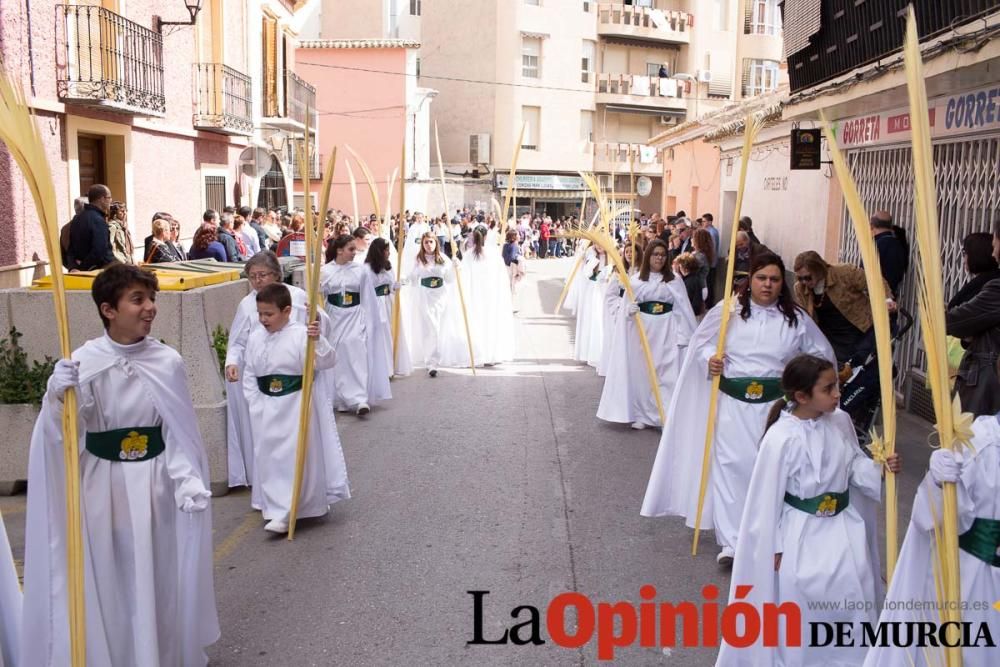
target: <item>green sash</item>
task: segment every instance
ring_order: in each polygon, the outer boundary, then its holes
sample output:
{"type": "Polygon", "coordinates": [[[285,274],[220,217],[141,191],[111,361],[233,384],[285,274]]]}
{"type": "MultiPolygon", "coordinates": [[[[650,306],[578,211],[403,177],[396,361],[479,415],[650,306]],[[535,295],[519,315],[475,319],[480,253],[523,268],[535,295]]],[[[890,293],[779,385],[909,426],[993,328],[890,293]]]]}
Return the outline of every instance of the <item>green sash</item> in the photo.
{"type": "Polygon", "coordinates": [[[360,305],[361,300],[359,292],[340,292],[328,295],[327,300],[331,305],[342,308],[347,308],[360,305]]]}
{"type": "Polygon", "coordinates": [[[421,286],[428,288],[435,289],[443,287],[444,282],[443,278],[431,276],[423,278],[420,281],[421,286]]]}
{"type": "Polygon", "coordinates": [[[270,396],[278,397],[287,395],[302,390],[302,375],[267,375],[257,377],[258,387],[261,393],[270,396]]]}
{"type": "Polygon", "coordinates": [[[651,315],[660,315],[669,314],[672,310],[672,304],[658,301],[645,301],[637,304],[640,312],[651,315]]]}
{"type": "Polygon", "coordinates": [[[589,280],[593,281],[597,281],[598,275],[598,273],[593,273],[589,278],[589,280]]]}
{"type": "Polygon", "coordinates": [[[618,294],[619,298],[622,298],[623,297],[625,293],[625,289],[622,287],[623,288],[619,288],[619,292],[618,294]]]}
{"type": "Polygon", "coordinates": [[[768,403],[772,402],[783,396],[783,392],[780,386],[780,378],[774,377],[769,378],[749,377],[730,378],[723,376],[720,380],[720,390],[734,399],[751,404],[768,403]]]}
{"type": "Polygon", "coordinates": [[[796,509],[818,517],[834,517],[849,506],[849,489],[841,493],[829,492],[811,498],[803,499],[786,492],[784,496],[784,502],[796,509]]]}
{"type": "Polygon", "coordinates": [[[116,462],[138,462],[152,459],[160,455],[165,449],[161,425],[152,427],[135,427],[118,429],[100,432],[86,432],[85,447],[93,455],[106,460],[116,462]]]}
{"type": "Polygon", "coordinates": [[[391,291],[391,287],[389,284],[386,284],[375,287],[375,292],[377,296],[386,296],[390,295],[391,291]]]}
{"type": "Polygon", "coordinates": [[[970,529],[959,537],[959,547],[971,555],[994,567],[1000,567],[1000,520],[980,518],[975,518],[970,529]]]}

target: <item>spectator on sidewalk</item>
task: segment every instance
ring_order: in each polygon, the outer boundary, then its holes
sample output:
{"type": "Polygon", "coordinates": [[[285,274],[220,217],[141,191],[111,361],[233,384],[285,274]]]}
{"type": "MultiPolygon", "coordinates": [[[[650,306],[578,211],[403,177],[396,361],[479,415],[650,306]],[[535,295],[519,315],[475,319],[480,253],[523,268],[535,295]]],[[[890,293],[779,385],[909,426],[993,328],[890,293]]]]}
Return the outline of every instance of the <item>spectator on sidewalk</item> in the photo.
{"type": "Polygon", "coordinates": [[[708,291],[706,301],[706,305],[709,309],[715,304],[715,284],[716,280],[718,263],[721,250],[721,239],[719,231],[714,225],[714,217],[712,213],[706,213],[702,216],[704,223],[704,228],[712,237],[714,249],[714,254],[707,278],[707,287],[708,291]]]}
{"type": "Polygon", "coordinates": [[[258,252],[260,252],[259,238],[255,230],[250,227],[245,217],[239,214],[235,214],[233,220],[233,225],[234,237],[236,238],[238,250],[245,259],[248,259],[258,252]]]}
{"type": "Polygon", "coordinates": [[[108,218],[108,223],[113,254],[118,262],[128,264],[134,264],[134,245],[127,224],[127,209],[124,203],[115,200],[110,207],[108,218]]]}
{"type": "Polygon", "coordinates": [[[972,277],[949,302],[946,317],[947,334],[961,339],[965,352],[959,367],[955,387],[964,411],[980,416],[997,414],[1000,410],[1000,380],[997,375],[998,352],[1000,352],[1000,269],[993,254],[993,236],[989,233],[973,233],[962,241],[966,267],[972,277]]]}
{"type": "Polygon", "coordinates": [[[548,256],[550,233],[550,227],[548,218],[544,218],[540,223],[538,231],[538,256],[540,259],[544,259],[548,256]]]}
{"type": "Polygon", "coordinates": [[[226,262],[228,259],[225,247],[217,240],[217,234],[216,227],[209,223],[203,223],[196,232],[192,244],[189,254],[189,258],[193,260],[204,259],[214,259],[219,262],[226,262]]]}
{"type": "Polygon", "coordinates": [[[150,252],[146,255],[145,263],[164,263],[181,261],[181,257],[178,253],[176,248],[171,241],[171,221],[161,218],[157,218],[153,223],[152,227],[153,233],[152,237],[153,239],[150,252]]]}
{"type": "Polygon", "coordinates": [[[112,193],[106,185],[96,184],[90,187],[87,195],[88,201],[83,210],[73,218],[70,228],[70,240],[68,254],[70,261],[70,270],[79,270],[86,271],[100,269],[116,261],[111,244],[110,230],[107,219],[112,201],[112,193]]]}
{"type": "MultiPolygon", "coordinates": [[[[70,231],[73,217],[72,219],[61,227],[60,234],[60,244],[63,266],[68,269],[71,268],[69,264],[70,231]]],[[[76,197],[73,202],[74,208],[74,217],[83,211],[87,202],[86,197],[76,197]]]]}
{"type": "Polygon", "coordinates": [[[899,299],[899,288],[908,268],[909,260],[909,253],[904,240],[899,237],[894,227],[891,214],[884,210],[878,212],[871,217],[870,224],[877,248],[882,274],[895,298],[899,299]]]}
{"type": "Polygon", "coordinates": [[[245,261],[246,257],[240,254],[233,226],[233,214],[229,213],[222,213],[218,218],[217,241],[225,248],[227,259],[226,261],[233,262],[245,261]]]}

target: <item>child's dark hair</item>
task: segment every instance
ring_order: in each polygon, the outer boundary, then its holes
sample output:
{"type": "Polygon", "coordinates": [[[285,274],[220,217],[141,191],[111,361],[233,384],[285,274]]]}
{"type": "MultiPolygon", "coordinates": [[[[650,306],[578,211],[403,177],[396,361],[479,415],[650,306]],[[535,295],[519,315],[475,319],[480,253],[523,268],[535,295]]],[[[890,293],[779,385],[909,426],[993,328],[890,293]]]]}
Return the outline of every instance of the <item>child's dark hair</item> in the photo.
{"type": "Polygon", "coordinates": [[[778,420],[781,412],[792,400],[796,392],[802,392],[810,396],[822,373],[828,370],[834,370],[834,366],[828,359],[808,354],[800,354],[792,359],[784,368],[781,378],[781,387],[785,397],[778,400],[771,407],[767,418],[765,432],[778,420]]]}
{"type": "Polygon", "coordinates": [[[287,287],[282,283],[272,283],[259,290],[256,295],[256,303],[260,304],[262,303],[274,305],[281,310],[292,307],[292,302],[290,292],[287,287]]]}
{"type": "Polygon", "coordinates": [[[129,264],[113,263],[101,272],[94,280],[91,291],[93,299],[98,308],[98,313],[106,330],[111,322],[100,312],[101,305],[106,303],[117,309],[119,302],[129,288],[135,286],[143,287],[154,292],[158,291],[158,281],[156,276],[153,272],[129,264]]]}
{"type": "Polygon", "coordinates": [[[342,234],[334,238],[328,240],[325,255],[325,261],[328,263],[334,261],[339,250],[345,247],[350,243],[355,240],[355,237],[350,234],[342,234]]]}
{"type": "Polygon", "coordinates": [[[388,243],[385,239],[378,237],[371,242],[366,256],[365,262],[370,266],[373,273],[378,274],[384,271],[391,271],[392,267],[391,262],[386,256],[386,251],[389,247],[388,243]]]}

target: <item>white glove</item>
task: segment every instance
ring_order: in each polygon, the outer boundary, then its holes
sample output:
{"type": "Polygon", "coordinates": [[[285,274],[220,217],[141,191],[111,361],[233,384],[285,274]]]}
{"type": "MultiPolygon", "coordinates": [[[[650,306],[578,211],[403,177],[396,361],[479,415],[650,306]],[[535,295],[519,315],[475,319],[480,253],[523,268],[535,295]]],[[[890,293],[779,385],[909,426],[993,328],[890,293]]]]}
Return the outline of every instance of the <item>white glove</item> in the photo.
{"type": "Polygon", "coordinates": [[[405,286],[410,284],[410,282],[409,278],[404,277],[398,284],[402,286],[405,286]]]}
{"type": "Polygon", "coordinates": [[[628,317],[631,317],[640,311],[638,304],[630,301],[626,306],[626,312],[628,317]]]}
{"type": "Polygon", "coordinates": [[[935,483],[940,486],[944,483],[949,482],[953,483],[958,481],[960,477],[962,460],[961,455],[946,449],[938,449],[933,452],[930,459],[930,473],[935,483]]]}
{"type": "Polygon", "coordinates": [[[391,287],[391,291],[394,293],[399,291],[403,283],[398,281],[392,283],[391,287]]]}
{"type": "Polygon", "coordinates": [[[79,385],[79,362],[68,359],[59,359],[56,363],[53,371],[47,383],[47,391],[55,398],[60,401],[63,399],[66,389],[75,388],[79,385]]]}
{"type": "Polygon", "coordinates": [[[184,498],[181,510],[187,513],[201,512],[207,509],[211,492],[204,489],[192,496],[184,498]]]}

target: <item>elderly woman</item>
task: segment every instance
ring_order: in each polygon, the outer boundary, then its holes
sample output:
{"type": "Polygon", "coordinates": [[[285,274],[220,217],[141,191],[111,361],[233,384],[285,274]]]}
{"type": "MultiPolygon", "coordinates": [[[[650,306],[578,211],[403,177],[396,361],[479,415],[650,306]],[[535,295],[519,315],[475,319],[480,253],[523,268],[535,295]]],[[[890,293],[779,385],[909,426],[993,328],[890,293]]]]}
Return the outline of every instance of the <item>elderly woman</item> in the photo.
{"type": "Polygon", "coordinates": [[[157,218],[152,225],[153,237],[150,246],[150,251],[145,260],[146,263],[161,263],[181,261],[182,258],[172,240],[171,221],[161,218],[157,218]]]}
{"type": "Polygon", "coordinates": [[[997,375],[998,352],[1000,348],[1000,269],[993,253],[993,236],[989,233],[973,233],[962,241],[966,267],[972,277],[949,302],[946,317],[947,334],[961,339],[965,352],[959,367],[955,387],[964,410],[977,415],[993,415],[1000,412],[1000,382],[997,375]]]}

